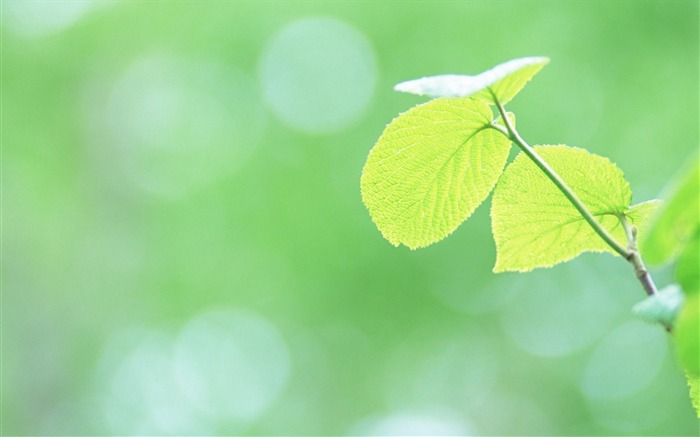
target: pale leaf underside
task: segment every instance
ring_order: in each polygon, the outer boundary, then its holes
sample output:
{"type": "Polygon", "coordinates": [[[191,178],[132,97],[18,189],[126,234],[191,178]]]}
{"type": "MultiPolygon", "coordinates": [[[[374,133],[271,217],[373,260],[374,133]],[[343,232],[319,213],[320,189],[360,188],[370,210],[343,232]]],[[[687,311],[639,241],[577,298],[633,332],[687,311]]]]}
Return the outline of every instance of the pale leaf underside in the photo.
{"type": "Polygon", "coordinates": [[[474,76],[449,74],[427,77],[403,82],[395,86],[394,90],[433,97],[466,97],[471,96],[485,101],[490,104],[494,104],[494,95],[503,104],[508,103],[541,68],[550,61],[545,57],[528,57],[516,59],[497,65],[491,69],[474,76]]]}
{"type": "Polygon", "coordinates": [[[683,304],[683,293],[680,287],[676,284],[671,284],[653,295],[649,296],[644,300],[636,304],[632,309],[633,313],[646,321],[654,323],[658,322],[668,324],[672,324],[683,304]]]}

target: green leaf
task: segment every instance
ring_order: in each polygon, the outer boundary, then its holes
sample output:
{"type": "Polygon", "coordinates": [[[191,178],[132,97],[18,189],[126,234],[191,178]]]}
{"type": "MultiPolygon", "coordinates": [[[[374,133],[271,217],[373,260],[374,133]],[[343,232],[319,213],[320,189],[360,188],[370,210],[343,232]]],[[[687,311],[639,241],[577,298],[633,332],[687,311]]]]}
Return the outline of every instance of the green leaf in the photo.
{"type": "Polygon", "coordinates": [[[686,373],[686,376],[689,388],[689,393],[691,400],[692,405],[695,411],[697,417],[700,419],[700,376],[693,376],[686,373]]]}
{"type": "Polygon", "coordinates": [[[656,199],[642,202],[631,207],[625,213],[628,220],[637,229],[638,235],[646,235],[650,226],[654,216],[663,205],[663,201],[656,199]]]}
{"type": "Polygon", "coordinates": [[[697,231],[700,226],[700,165],[695,155],[692,167],[684,172],[672,185],[671,192],[665,206],[655,219],[646,237],[641,240],[641,250],[649,264],[661,264],[676,256],[687,242],[697,231]]]}
{"type": "Polygon", "coordinates": [[[684,292],[689,295],[696,294],[700,291],[700,273],[699,269],[700,263],[700,229],[698,229],[695,234],[688,242],[683,249],[678,259],[675,269],[675,275],[684,292]]]}
{"type": "Polygon", "coordinates": [[[674,333],[676,344],[676,354],[681,364],[688,374],[692,376],[700,376],[700,296],[696,294],[687,297],[674,326],[674,333]]]}
{"type": "Polygon", "coordinates": [[[644,300],[635,305],[632,309],[633,313],[646,321],[654,323],[663,323],[671,326],[683,304],[683,293],[680,287],[676,284],[672,284],[661,290],[656,294],[649,296],[644,300]]]}
{"type": "MultiPolygon", "coordinates": [[[[495,188],[491,211],[493,232],[496,243],[497,257],[494,271],[527,271],[541,267],[548,267],[571,259],[586,251],[615,253],[595,232],[570,202],[553,183],[524,153],[520,153],[504,172],[495,188]]],[[[657,206],[657,202],[646,202],[630,208],[631,190],[620,169],[606,158],[592,154],[582,149],[559,145],[555,146],[538,146],[534,149],[558,173],[595,217],[611,234],[618,242],[627,240],[618,216],[624,213],[633,225],[644,228],[644,224],[650,214],[657,206]]]]}
{"type": "Polygon", "coordinates": [[[489,194],[501,173],[506,162],[511,142],[491,125],[493,118],[492,111],[486,103],[470,98],[435,99],[415,107],[399,116],[389,124],[369,154],[361,179],[362,198],[373,220],[385,238],[395,245],[403,244],[413,249],[437,242],[455,230],[489,194]]]}
{"type": "Polygon", "coordinates": [[[462,75],[440,75],[402,82],[395,86],[394,90],[433,97],[466,97],[471,96],[485,101],[490,104],[495,104],[494,95],[503,104],[508,103],[541,68],[550,61],[545,57],[527,57],[512,60],[498,65],[491,69],[474,76],[462,75]]]}

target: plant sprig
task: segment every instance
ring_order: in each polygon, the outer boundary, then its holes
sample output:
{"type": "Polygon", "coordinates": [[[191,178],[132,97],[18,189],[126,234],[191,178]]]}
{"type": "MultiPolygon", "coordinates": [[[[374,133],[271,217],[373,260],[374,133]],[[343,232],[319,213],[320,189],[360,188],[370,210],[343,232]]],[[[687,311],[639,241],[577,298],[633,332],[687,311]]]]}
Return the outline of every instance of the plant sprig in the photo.
{"type": "MultiPolygon", "coordinates": [[[[499,124],[495,126],[523,151],[557,187],[571,203],[602,240],[621,256],[632,264],[638,279],[649,296],[657,294],[658,290],[645,265],[638,249],[637,238],[637,228],[630,223],[625,212],[616,215],[624,229],[628,247],[623,247],[595,218],[570,187],[566,183],[530,145],[525,142],[505,115],[507,111],[494,94],[493,96],[494,101],[504,121],[505,130],[499,124]]],[[[671,326],[664,322],[665,328],[670,332],[671,326]]]]}
{"type": "Polygon", "coordinates": [[[515,115],[506,111],[505,106],[550,59],[543,57],[529,57],[509,61],[475,76],[441,75],[398,83],[395,90],[433,97],[430,101],[414,107],[396,117],[386,128],[370,152],[361,177],[362,198],[373,220],[384,237],[396,246],[403,244],[412,249],[430,245],[448,236],[494,191],[490,217],[497,250],[494,271],[524,271],[551,266],[574,258],[584,252],[607,252],[620,256],[630,263],[648,298],[634,309],[643,318],[658,322],[670,332],[678,318],[677,347],[679,359],[686,371],[696,412],[700,415],[698,348],[697,242],[700,229],[697,204],[690,219],[681,202],[697,198],[697,166],[694,180],[681,186],[681,198],[662,212],[648,241],[656,258],[666,260],[682,246],[674,241],[679,225],[696,257],[689,261],[691,255],[681,255],[679,261],[681,296],[659,293],[642,259],[638,240],[646,231],[660,205],[657,199],[631,206],[632,191],[621,170],[607,159],[578,148],[561,145],[530,146],[515,129],[515,115]],[[511,163],[506,164],[512,143],[522,151],[511,163]]]}
{"type": "Polygon", "coordinates": [[[361,180],[363,199],[380,231],[394,245],[403,244],[413,249],[433,244],[453,232],[493,190],[492,225],[497,245],[496,271],[525,271],[566,261],[586,251],[608,251],[619,255],[631,262],[639,260],[636,244],[628,240],[625,224],[640,228],[657,203],[630,206],[631,191],[621,171],[607,159],[567,146],[530,146],[515,129],[515,118],[504,107],[549,60],[543,56],[511,60],[476,76],[444,75],[424,78],[397,84],[398,90],[437,98],[399,115],[389,124],[370,153],[361,180]],[[506,168],[508,153],[513,142],[541,172],[533,172],[526,162],[518,158],[506,168]],[[507,183],[509,173],[517,174],[520,180],[516,185],[507,183]],[[579,178],[580,168],[587,169],[593,178],[579,178]],[[518,228],[526,230],[530,239],[524,243],[518,228]],[[550,154],[550,163],[541,157],[537,150],[550,154]],[[528,261],[513,255],[527,253],[528,261]],[[591,228],[581,229],[584,222],[591,228]]]}

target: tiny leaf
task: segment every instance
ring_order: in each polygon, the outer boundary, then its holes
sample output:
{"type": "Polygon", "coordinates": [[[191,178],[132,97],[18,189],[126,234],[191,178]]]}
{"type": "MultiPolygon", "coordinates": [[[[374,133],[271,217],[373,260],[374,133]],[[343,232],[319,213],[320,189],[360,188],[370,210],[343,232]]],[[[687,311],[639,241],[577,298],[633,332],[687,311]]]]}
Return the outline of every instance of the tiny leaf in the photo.
{"type": "Polygon", "coordinates": [[[683,304],[683,293],[680,287],[676,283],[666,287],[655,294],[647,297],[646,299],[633,306],[632,312],[644,320],[653,323],[661,323],[671,325],[676,317],[683,304]]]}
{"type": "Polygon", "coordinates": [[[545,57],[528,57],[511,60],[498,65],[491,69],[474,76],[462,75],[441,75],[422,78],[399,83],[394,90],[433,97],[465,97],[472,96],[483,100],[490,104],[494,104],[494,95],[503,104],[508,103],[542,67],[548,63],[549,59],[545,57]]]}
{"type": "Polygon", "coordinates": [[[385,238],[395,245],[403,244],[413,249],[437,242],[455,230],[489,194],[501,173],[506,162],[511,142],[491,125],[493,118],[492,111],[486,103],[471,98],[445,99],[433,100],[413,108],[394,119],[387,127],[369,154],[361,179],[362,198],[373,220],[385,238]]]}
{"type": "Polygon", "coordinates": [[[697,157],[695,157],[693,166],[684,172],[672,185],[671,192],[665,206],[655,219],[647,235],[641,242],[641,249],[647,262],[651,264],[661,264],[676,256],[689,239],[695,234],[700,226],[700,164],[697,157]]]}
{"type": "MultiPolygon", "coordinates": [[[[494,271],[527,271],[540,267],[549,267],[571,259],[586,251],[616,253],[595,232],[570,202],[536,165],[524,153],[520,153],[504,172],[495,188],[491,211],[493,232],[496,243],[497,257],[494,271]]],[[[594,216],[618,242],[627,240],[618,216],[624,213],[633,225],[643,227],[648,215],[657,207],[657,202],[646,202],[630,208],[631,190],[620,169],[607,159],[590,153],[582,149],[560,145],[556,146],[539,146],[534,148],[564,180],[594,216]]]]}
{"type": "Polygon", "coordinates": [[[628,221],[634,225],[637,230],[639,235],[644,235],[647,233],[654,216],[663,205],[663,201],[656,199],[642,202],[631,207],[625,213],[628,221]]]}

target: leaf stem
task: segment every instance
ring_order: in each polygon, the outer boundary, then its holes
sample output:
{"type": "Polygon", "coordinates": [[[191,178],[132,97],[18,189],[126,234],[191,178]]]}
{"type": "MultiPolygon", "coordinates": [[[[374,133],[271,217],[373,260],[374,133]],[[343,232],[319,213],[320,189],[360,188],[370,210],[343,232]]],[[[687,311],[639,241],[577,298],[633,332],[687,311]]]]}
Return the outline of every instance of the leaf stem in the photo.
{"type": "Polygon", "coordinates": [[[493,94],[494,103],[495,102],[507,131],[496,128],[506,135],[511,141],[517,144],[522,151],[531,159],[559,189],[578,211],[598,235],[616,252],[624,258],[634,264],[630,258],[633,254],[614,239],[608,232],[594,217],[578,197],[556,172],[549,165],[543,158],[539,156],[533,148],[522,139],[508,118],[504,107],[498,100],[493,94]]]}
{"type": "Polygon", "coordinates": [[[659,292],[647,270],[637,247],[637,229],[627,221],[625,214],[620,214],[618,218],[626,232],[628,244],[628,250],[629,254],[627,259],[634,267],[636,276],[637,276],[647,294],[651,296],[659,292]]]}
{"type": "MultiPolygon", "coordinates": [[[[617,216],[625,231],[628,243],[628,250],[631,254],[626,258],[633,266],[637,277],[649,297],[655,295],[659,292],[644,264],[640,253],[637,246],[637,229],[629,223],[624,213],[617,216]]],[[[671,333],[673,327],[670,323],[659,321],[659,323],[663,325],[667,332],[671,333]]]]}

